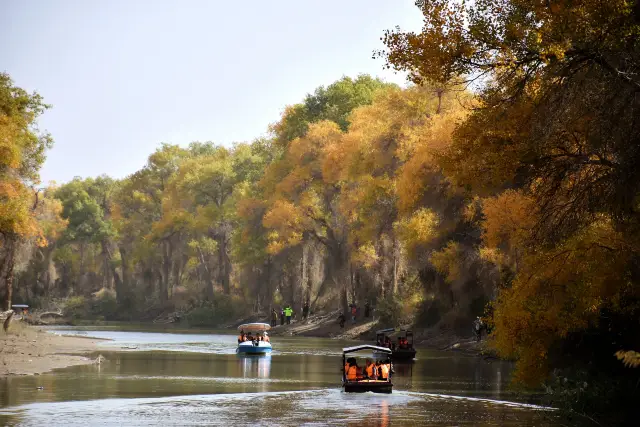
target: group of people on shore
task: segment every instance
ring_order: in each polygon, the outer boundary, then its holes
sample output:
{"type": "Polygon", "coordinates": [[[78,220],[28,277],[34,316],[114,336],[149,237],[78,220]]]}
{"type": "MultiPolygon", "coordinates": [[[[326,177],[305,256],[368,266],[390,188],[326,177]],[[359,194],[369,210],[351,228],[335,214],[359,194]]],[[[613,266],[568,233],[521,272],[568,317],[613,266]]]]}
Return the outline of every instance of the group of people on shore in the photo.
{"type": "MultiPolygon", "coordinates": [[[[355,324],[360,313],[360,308],[357,304],[353,303],[349,305],[349,311],[351,319],[352,324],[355,324]]],[[[364,307],[364,317],[367,318],[371,316],[371,307],[369,302],[367,301],[364,307]]],[[[341,312],[338,317],[338,321],[341,328],[345,328],[344,327],[346,320],[345,314],[341,312]]]]}
{"type": "MultiPolygon", "coordinates": [[[[290,304],[282,307],[279,312],[274,308],[272,309],[271,316],[271,320],[270,324],[273,328],[278,325],[278,316],[280,320],[280,325],[284,325],[286,321],[287,325],[291,324],[291,320],[295,310],[292,309],[290,304]]],[[[309,304],[305,303],[302,308],[302,319],[304,320],[308,317],[309,313],[309,304]]]]}
{"type": "Polygon", "coordinates": [[[364,368],[358,367],[357,362],[355,358],[349,358],[346,362],[344,369],[346,379],[349,381],[357,381],[366,379],[369,380],[375,380],[386,381],[390,380],[390,375],[392,372],[391,364],[389,361],[385,362],[378,361],[374,362],[370,359],[366,359],[366,364],[364,368]]]}

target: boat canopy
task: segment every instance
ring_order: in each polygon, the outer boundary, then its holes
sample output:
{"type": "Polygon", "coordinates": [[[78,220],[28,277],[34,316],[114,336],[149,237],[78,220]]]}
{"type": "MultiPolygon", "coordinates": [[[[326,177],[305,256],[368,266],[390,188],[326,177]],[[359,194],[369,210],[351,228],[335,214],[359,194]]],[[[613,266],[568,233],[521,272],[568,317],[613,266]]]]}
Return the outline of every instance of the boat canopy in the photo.
{"type": "Polygon", "coordinates": [[[261,332],[268,331],[271,327],[269,324],[265,323],[250,323],[246,324],[243,324],[239,326],[238,326],[237,330],[239,331],[252,332],[261,332]]]}
{"type": "Polygon", "coordinates": [[[393,353],[392,352],[391,349],[385,347],[381,347],[372,345],[358,345],[358,346],[343,348],[343,354],[351,353],[360,351],[368,349],[389,354],[393,353]]]}

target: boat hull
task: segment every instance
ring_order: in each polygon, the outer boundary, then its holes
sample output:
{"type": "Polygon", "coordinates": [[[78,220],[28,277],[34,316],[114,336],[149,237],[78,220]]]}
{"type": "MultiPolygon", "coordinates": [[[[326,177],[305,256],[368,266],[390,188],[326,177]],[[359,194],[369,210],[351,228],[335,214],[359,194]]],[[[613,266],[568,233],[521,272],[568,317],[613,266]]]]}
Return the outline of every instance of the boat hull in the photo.
{"type": "Polygon", "coordinates": [[[402,349],[400,350],[394,350],[391,355],[386,354],[378,352],[374,352],[374,356],[377,359],[385,359],[390,357],[394,361],[410,361],[414,359],[416,354],[416,349],[402,349]]]}
{"type": "Polygon", "coordinates": [[[343,383],[344,391],[351,393],[360,393],[371,392],[376,393],[391,394],[393,385],[391,382],[365,382],[361,381],[353,382],[349,381],[343,383]]]}
{"type": "Polygon", "coordinates": [[[391,356],[392,360],[397,361],[409,361],[414,359],[416,354],[416,350],[414,349],[401,349],[403,350],[399,350],[393,351],[393,352],[391,356]]]}
{"type": "Polygon", "coordinates": [[[261,342],[260,341],[259,345],[255,345],[252,343],[243,343],[238,345],[237,349],[237,353],[248,354],[266,354],[271,353],[272,349],[271,345],[267,343],[261,342]]]}

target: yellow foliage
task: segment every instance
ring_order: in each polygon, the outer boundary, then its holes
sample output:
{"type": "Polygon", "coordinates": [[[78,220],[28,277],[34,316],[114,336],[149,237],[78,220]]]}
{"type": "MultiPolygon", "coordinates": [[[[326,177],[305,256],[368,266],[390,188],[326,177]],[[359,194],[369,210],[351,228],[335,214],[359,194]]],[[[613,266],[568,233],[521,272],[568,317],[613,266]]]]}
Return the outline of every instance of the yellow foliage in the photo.
{"type": "Polygon", "coordinates": [[[516,190],[507,190],[497,196],[485,199],[483,209],[486,218],[483,224],[483,241],[486,246],[496,248],[524,247],[529,244],[528,240],[532,229],[537,220],[535,204],[532,198],[516,190]]]}
{"type": "Polygon", "coordinates": [[[462,270],[464,267],[462,259],[463,254],[460,246],[457,242],[451,241],[441,250],[433,253],[430,257],[430,262],[434,267],[445,279],[450,284],[459,280],[462,276],[462,270]]]}
{"type": "Polygon", "coordinates": [[[30,238],[40,234],[40,229],[36,219],[35,213],[32,209],[34,201],[34,194],[19,180],[8,180],[0,181],[0,230],[4,233],[17,235],[22,238],[30,238]]]}
{"type": "Polygon", "coordinates": [[[598,322],[600,310],[606,307],[617,309],[613,304],[628,287],[629,280],[623,273],[630,254],[622,235],[614,230],[610,220],[603,218],[556,248],[548,250],[537,250],[524,256],[520,269],[511,287],[501,292],[495,305],[494,320],[495,326],[494,345],[501,356],[517,358],[515,380],[528,384],[536,384],[546,377],[548,366],[547,355],[550,348],[555,342],[566,337],[571,332],[580,331],[598,322]]]}
{"type": "Polygon", "coordinates": [[[618,359],[623,362],[625,366],[630,367],[640,367],[640,353],[633,351],[619,351],[614,354],[618,359]]]}
{"type": "Polygon", "coordinates": [[[440,223],[438,216],[431,210],[426,208],[422,208],[414,212],[411,216],[396,223],[396,228],[398,235],[407,248],[410,253],[415,253],[418,247],[430,243],[438,237],[439,233],[438,227],[440,223]]]}
{"type": "Polygon", "coordinates": [[[374,246],[371,242],[369,242],[357,248],[351,260],[357,265],[362,266],[366,268],[371,268],[378,262],[380,258],[374,246]]]}

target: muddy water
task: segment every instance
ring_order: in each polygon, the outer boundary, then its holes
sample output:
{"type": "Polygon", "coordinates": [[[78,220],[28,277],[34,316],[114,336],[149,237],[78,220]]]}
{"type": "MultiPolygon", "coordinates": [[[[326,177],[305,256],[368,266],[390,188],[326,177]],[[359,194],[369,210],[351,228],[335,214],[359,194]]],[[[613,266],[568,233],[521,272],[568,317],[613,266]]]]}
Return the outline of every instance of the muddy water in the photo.
{"type": "Polygon", "coordinates": [[[273,337],[273,355],[264,357],[235,355],[235,335],[94,330],[66,330],[63,332],[112,339],[102,343],[100,353],[107,359],[102,364],[69,368],[45,375],[0,379],[0,425],[42,426],[47,425],[235,425],[346,425],[361,426],[418,425],[477,425],[550,426],[559,425],[555,412],[536,406],[533,396],[518,396],[507,389],[511,366],[503,362],[487,362],[481,359],[419,349],[417,361],[407,365],[396,364],[393,395],[345,394],[340,389],[341,348],[354,343],[323,339],[273,337]]]}

